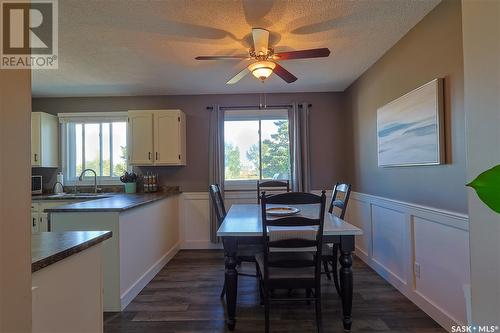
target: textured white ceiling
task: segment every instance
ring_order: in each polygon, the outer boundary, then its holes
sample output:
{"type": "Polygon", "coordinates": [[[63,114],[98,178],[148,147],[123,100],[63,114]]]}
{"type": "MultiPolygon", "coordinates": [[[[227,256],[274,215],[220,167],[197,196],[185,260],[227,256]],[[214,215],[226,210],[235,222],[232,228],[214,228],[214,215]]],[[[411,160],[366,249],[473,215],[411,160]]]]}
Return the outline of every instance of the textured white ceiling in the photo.
{"type": "Polygon", "coordinates": [[[430,11],[438,4],[440,0],[349,0],[319,1],[219,0],[65,0],[59,2],[59,70],[38,70],[33,72],[33,96],[99,96],[270,92],[342,91],[378,59],[430,11]],[[234,85],[228,87],[225,82],[249,63],[245,61],[197,61],[193,58],[199,55],[245,54],[250,44],[251,27],[264,27],[272,32],[271,43],[276,52],[323,47],[328,47],[332,52],[329,58],[281,61],[282,65],[300,79],[290,85],[273,75],[263,84],[250,75],[234,85]]]}

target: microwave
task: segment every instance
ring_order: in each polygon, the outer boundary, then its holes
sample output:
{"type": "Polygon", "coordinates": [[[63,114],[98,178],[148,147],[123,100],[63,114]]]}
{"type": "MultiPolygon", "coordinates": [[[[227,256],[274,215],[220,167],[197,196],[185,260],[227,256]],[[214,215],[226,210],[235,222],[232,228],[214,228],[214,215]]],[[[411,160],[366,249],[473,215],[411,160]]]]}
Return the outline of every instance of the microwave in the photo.
{"type": "Polygon", "coordinates": [[[31,191],[32,194],[42,194],[42,176],[38,176],[32,176],[32,180],[31,191]]]}

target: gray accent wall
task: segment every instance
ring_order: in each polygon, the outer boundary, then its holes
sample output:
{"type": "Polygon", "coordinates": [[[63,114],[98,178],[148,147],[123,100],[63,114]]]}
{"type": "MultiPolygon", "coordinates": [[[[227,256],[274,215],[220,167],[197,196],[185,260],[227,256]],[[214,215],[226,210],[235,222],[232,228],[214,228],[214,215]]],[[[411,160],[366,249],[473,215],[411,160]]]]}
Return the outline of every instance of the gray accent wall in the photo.
{"type": "Polygon", "coordinates": [[[462,39],[461,5],[460,1],[444,0],[346,90],[347,102],[352,113],[353,131],[352,136],[354,159],[354,190],[361,192],[394,199],[463,213],[467,213],[465,154],[464,87],[462,39]],[[376,112],[378,108],[421,85],[437,77],[444,77],[445,110],[446,164],[437,166],[425,166],[378,168],[377,161],[376,112]]]}
{"type": "MultiPolygon", "coordinates": [[[[157,167],[139,168],[143,172],[151,171],[159,174],[161,182],[166,185],[180,186],[182,191],[208,191],[208,148],[209,112],[206,107],[216,103],[223,106],[246,105],[258,105],[262,97],[258,94],[230,94],[226,95],[195,95],[161,96],[105,97],[71,98],[33,98],[33,111],[40,111],[53,114],[69,112],[98,112],[125,111],[131,109],[181,109],[187,114],[187,167],[157,167]]],[[[344,104],[343,93],[324,93],[266,94],[266,101],[268,105],[301,102],[311,103],[310,114],[310,133],[311,183],[313,189],[331,189],[334,183],[340,180],[351,182],[352,158],[343,158],[351,152],[351,119],[349,111],[344,104]]],[[[44,178],[53,179],[53,174],[57,170],[47,171],[43,170],[44,178]]]]}

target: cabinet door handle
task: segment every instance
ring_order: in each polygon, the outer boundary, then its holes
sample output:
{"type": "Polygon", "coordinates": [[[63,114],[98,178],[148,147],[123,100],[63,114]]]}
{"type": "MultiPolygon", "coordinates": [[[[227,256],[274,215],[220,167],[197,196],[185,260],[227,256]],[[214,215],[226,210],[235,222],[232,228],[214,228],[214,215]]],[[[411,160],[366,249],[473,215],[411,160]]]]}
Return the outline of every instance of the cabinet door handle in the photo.
{"type": "Polygon", "coordinates": [[[158,160],[158,152],[155,153],[156,157],[156,160],[158,160]]]}
{"type": "Polygon", "coordinates": [[[37,162],[38,161],[38,157],[36,153],[34,155],[34,161],[37,162]]]}
{"type": "Polygon", "coordinates": [[[151,152],[148,152],[148,159],[151,160],[151,152]]]}

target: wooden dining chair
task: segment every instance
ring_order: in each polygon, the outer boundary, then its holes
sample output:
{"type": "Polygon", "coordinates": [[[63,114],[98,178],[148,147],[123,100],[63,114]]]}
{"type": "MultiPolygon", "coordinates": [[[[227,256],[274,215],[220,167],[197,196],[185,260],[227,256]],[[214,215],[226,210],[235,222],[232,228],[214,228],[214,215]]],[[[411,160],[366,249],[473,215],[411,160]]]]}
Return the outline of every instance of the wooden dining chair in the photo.
{"type": "Polygon", "coordinates": [[[309,302],[314,300],[315,304],[317,331],[322,333],[321,294],[321,259],[326,196],[324,190],[320,196],[309,193],[293,192],[266,196],[264,192],[261,197],[262,231],[263,249],[262,253],[256,255],[260,283],[259,288],[265,309],[265,332],[268,333],[270,328],[270,302],[295,301],[305,301],[309,302]],[[269,204],[292,205],[299,205],[303,212],[298,215],[276,218],[272,218],[266,213],[266,209],[269,204]],[[284,298],[275,297],[273,291],[277,289],[306,289],[306,297],[284,298]]]}
{"type": "MultiPolygon", "coordinates": [[[[338,294],[340,295],[339,275],[338,268],[338,260],[339,244],[328,244],[324,243],[323,248],[322,257],[324,272],[330,281],[332,273],[334,284],[338,294]],[[330,263],[332,267],[331,274],[329,268],[330,263]]],[[[333,214],[341,219],[344,219],[348,204],[352,185],[344,183],[337,183],[334,187],[332,197],[329,208],[329,213],[333,214]]]]}
{"type": "Polygon", "coordinates": [[[272,194],[275,194],[287,192],[290,192],[290,184],[289,180],[269,180],[265,181],[259,180],[257,182],[257,200],[260,205],[260,195],[264,190],[268,195],[272,194]]]}
{"type": "MultiPolygon", "coordinates": [[[[209,186],[209,191],[213,206],[216,214],[217,222],[217,227],[219,228],[227,214],[221,192],[219,184],[213,184],[209,186]]],[[[255,263],[256,269],[257,272],[257,264],[255,258],[256,253],[261,252],[261,246],[256,244],[238,244],[237,261],[237,265],[240,266],[242,262],[251,262],[255,263]]],[[[257,277],[257,274],[250,274],[239,272],[238,271],[238,275],[245,276],[257,277]]],[[[220,295],[221,298],[224,297],[226,289],[225,282],[220,295]]]]}

